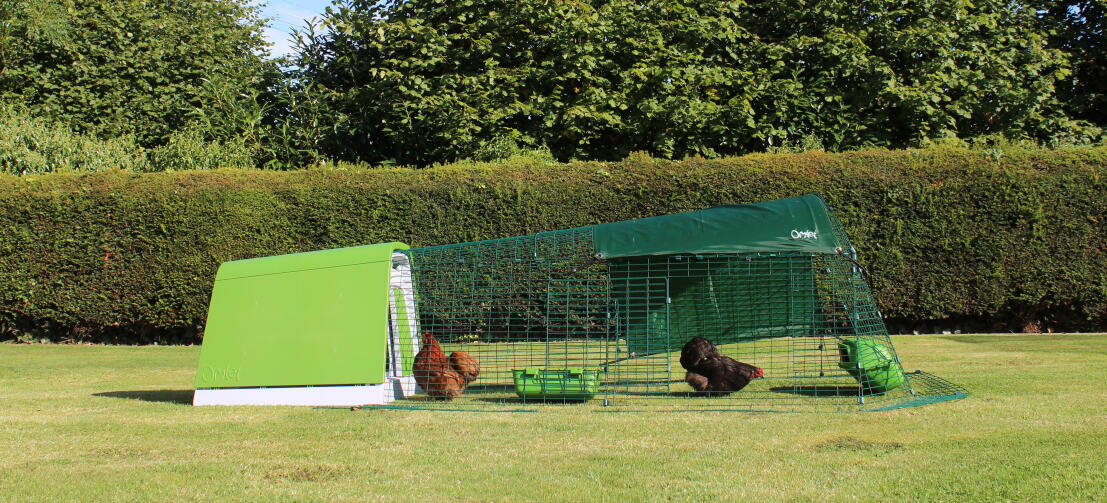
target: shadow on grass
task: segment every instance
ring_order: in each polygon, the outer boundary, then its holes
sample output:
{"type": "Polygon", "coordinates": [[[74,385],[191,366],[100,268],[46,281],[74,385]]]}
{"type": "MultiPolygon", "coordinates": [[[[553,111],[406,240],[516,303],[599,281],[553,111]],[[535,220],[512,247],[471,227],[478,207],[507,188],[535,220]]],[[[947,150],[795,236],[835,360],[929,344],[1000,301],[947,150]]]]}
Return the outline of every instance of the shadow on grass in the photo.
{"type": "MultiPolygon", "coordinates": [[[[776,387],[770,388],[770,391],[778,393],[808,396],[815,397],[846,397],[851,396],[855,397],[859,395],[860,391],[859,387],[855,386],[845,386],[824,385],[820,386],[798,386],[776,387]]],[[[870,395],[867,391],[864,395],[870,395]]]]}
{"type": "Polygon", "coordinates": [[[96,396],[138,400],[150,402],[177,403],[175,404],[192,405],[194,390],[190,389],[185,390],[151,390],[129,391],[115,391],[96,393],[92,394],[96,396]]]}
{"type": "Polygon", "coordinates": [[[466,391],[480,393],[514,393],[514,385],[494,385],[472,385],[465,387],[466,391]]]}
{"type": "Polygon", "coordinates": [[[533,398],[525,399],[521,397],[505,397],[503,398],[477,398],[473,400],[488,403],[511,404],[518,405],[546,405],[569,404],[583,404],[588,402],[592,399],[582,398],[578,399],[570,398],[565,398],[551,397],[546,399],[538,398],[533,398]]]}

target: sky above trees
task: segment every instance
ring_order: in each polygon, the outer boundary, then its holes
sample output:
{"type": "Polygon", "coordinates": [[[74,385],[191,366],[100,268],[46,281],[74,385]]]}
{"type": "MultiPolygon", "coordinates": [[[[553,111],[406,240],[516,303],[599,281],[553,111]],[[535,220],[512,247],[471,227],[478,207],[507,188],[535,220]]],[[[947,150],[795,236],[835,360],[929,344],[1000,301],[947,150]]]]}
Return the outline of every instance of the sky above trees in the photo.
{"type": "Polygon", "coordinates": [[[262,9],[263,15],[271,20],[262,35],[272,45],[270,49],[273,57],[290,55],[294,45],[291,40],[292,30],[303,27],[305,20],[321,16],[326,6],[331,4],[331,0],[270,0],[262,9]]]}

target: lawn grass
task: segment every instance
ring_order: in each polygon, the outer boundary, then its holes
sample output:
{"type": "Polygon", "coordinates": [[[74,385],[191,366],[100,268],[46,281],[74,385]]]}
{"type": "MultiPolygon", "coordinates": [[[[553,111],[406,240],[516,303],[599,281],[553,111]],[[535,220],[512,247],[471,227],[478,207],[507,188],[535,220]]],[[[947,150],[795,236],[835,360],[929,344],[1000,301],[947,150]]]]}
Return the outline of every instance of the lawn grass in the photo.
{"type": "Polygon", "coordinates": [[[279,407],[193,407],[189,405],[199,347],[121,347],[0,344],[0,501],[736,501],[1001,501],[1103,501],[1107,488],[1107,335],[913,336],[892,338],[908,370],[920,368],[969,388],[971,398],[921,407],[870,413],[610,412],[596,407],[546,406],[532,413],[322,409],[279,407]]]}

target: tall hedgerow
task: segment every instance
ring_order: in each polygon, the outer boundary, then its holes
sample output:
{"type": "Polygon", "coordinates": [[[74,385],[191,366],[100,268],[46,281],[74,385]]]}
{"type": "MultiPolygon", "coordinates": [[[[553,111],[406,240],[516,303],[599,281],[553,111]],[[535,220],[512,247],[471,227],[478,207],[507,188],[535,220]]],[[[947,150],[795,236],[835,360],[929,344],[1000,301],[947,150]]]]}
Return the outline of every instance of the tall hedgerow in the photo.
{"type": "Polygon", "coordinates": [[[840,154],[761,154],[713,160],[698,157],[675,163],[639,154],[620,162],[559,165],[521,155],[507,164],[468,163],[423,169],[364,169],[346,166],[290,172],[223,170],[141,174],[118,172],[24,176],[0,175],[0,332],[64,339],[126,342],[199,340],[217,266],[228,260],[397,240],[421,246],[497,238],[704,208],[715,204],[751,202],[818,192],[832,204],[870,274],[878,306],[895,329],[946,327],[982,330],[1107,330],[1107,148],[1053,150],[991,149],[935,149],[900,151],[873,150],[840,154]]]}

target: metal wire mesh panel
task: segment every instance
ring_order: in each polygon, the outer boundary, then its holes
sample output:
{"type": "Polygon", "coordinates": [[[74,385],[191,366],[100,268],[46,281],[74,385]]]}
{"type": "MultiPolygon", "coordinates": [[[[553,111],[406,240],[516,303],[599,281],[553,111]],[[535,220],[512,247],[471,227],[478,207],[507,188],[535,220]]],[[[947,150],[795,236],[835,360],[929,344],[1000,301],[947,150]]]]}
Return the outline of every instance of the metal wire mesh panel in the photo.
{"type": "MultiPolygon", "coordinates": [[[[590,227],[521,237],[409,250],[419,331],[431,334],[421,346],[437,345],[445,361],[462,352],[480,365],[470,381],[451,375],[459,383],[455,393],[436,393],[436,388],[407,390],[404,406],[493,407],[503,405],[568,404],[666,409],[814,410],[880,410],[966,396],[963,389],[927,374],[905,374],[873,300],[862,268],[846,253],[733,253],[636,256],[602,260],[595,255],[590,227]],[[711,354],[692,367],[681,358],[685,346],[698,338],[707,341],[711,354]],[[702,361],[720,365],[719,374],[712,374],[702,361]]],[[[410,355],[395,352],[407,367],[410,355]]]]}
{"type": "MultiPolygon", "coordinates": [[[[484,406],[497,403],[576,402],[600,396],[598,368],[607,360],[609,320],[607,315],[608,283],[602,267],[592,258],[590,232],[566,231],[499,240],[407,250],[412,262],[421,330],[432,334],[446,356],[462,350],[479,362],[479,374],[452,403],[456,406],[484,406]],[[526,392],[519,393],[517,381],[526,392]]],[[[422,397],[416,396],[407,401],[416,405],[422,397]]]]}

